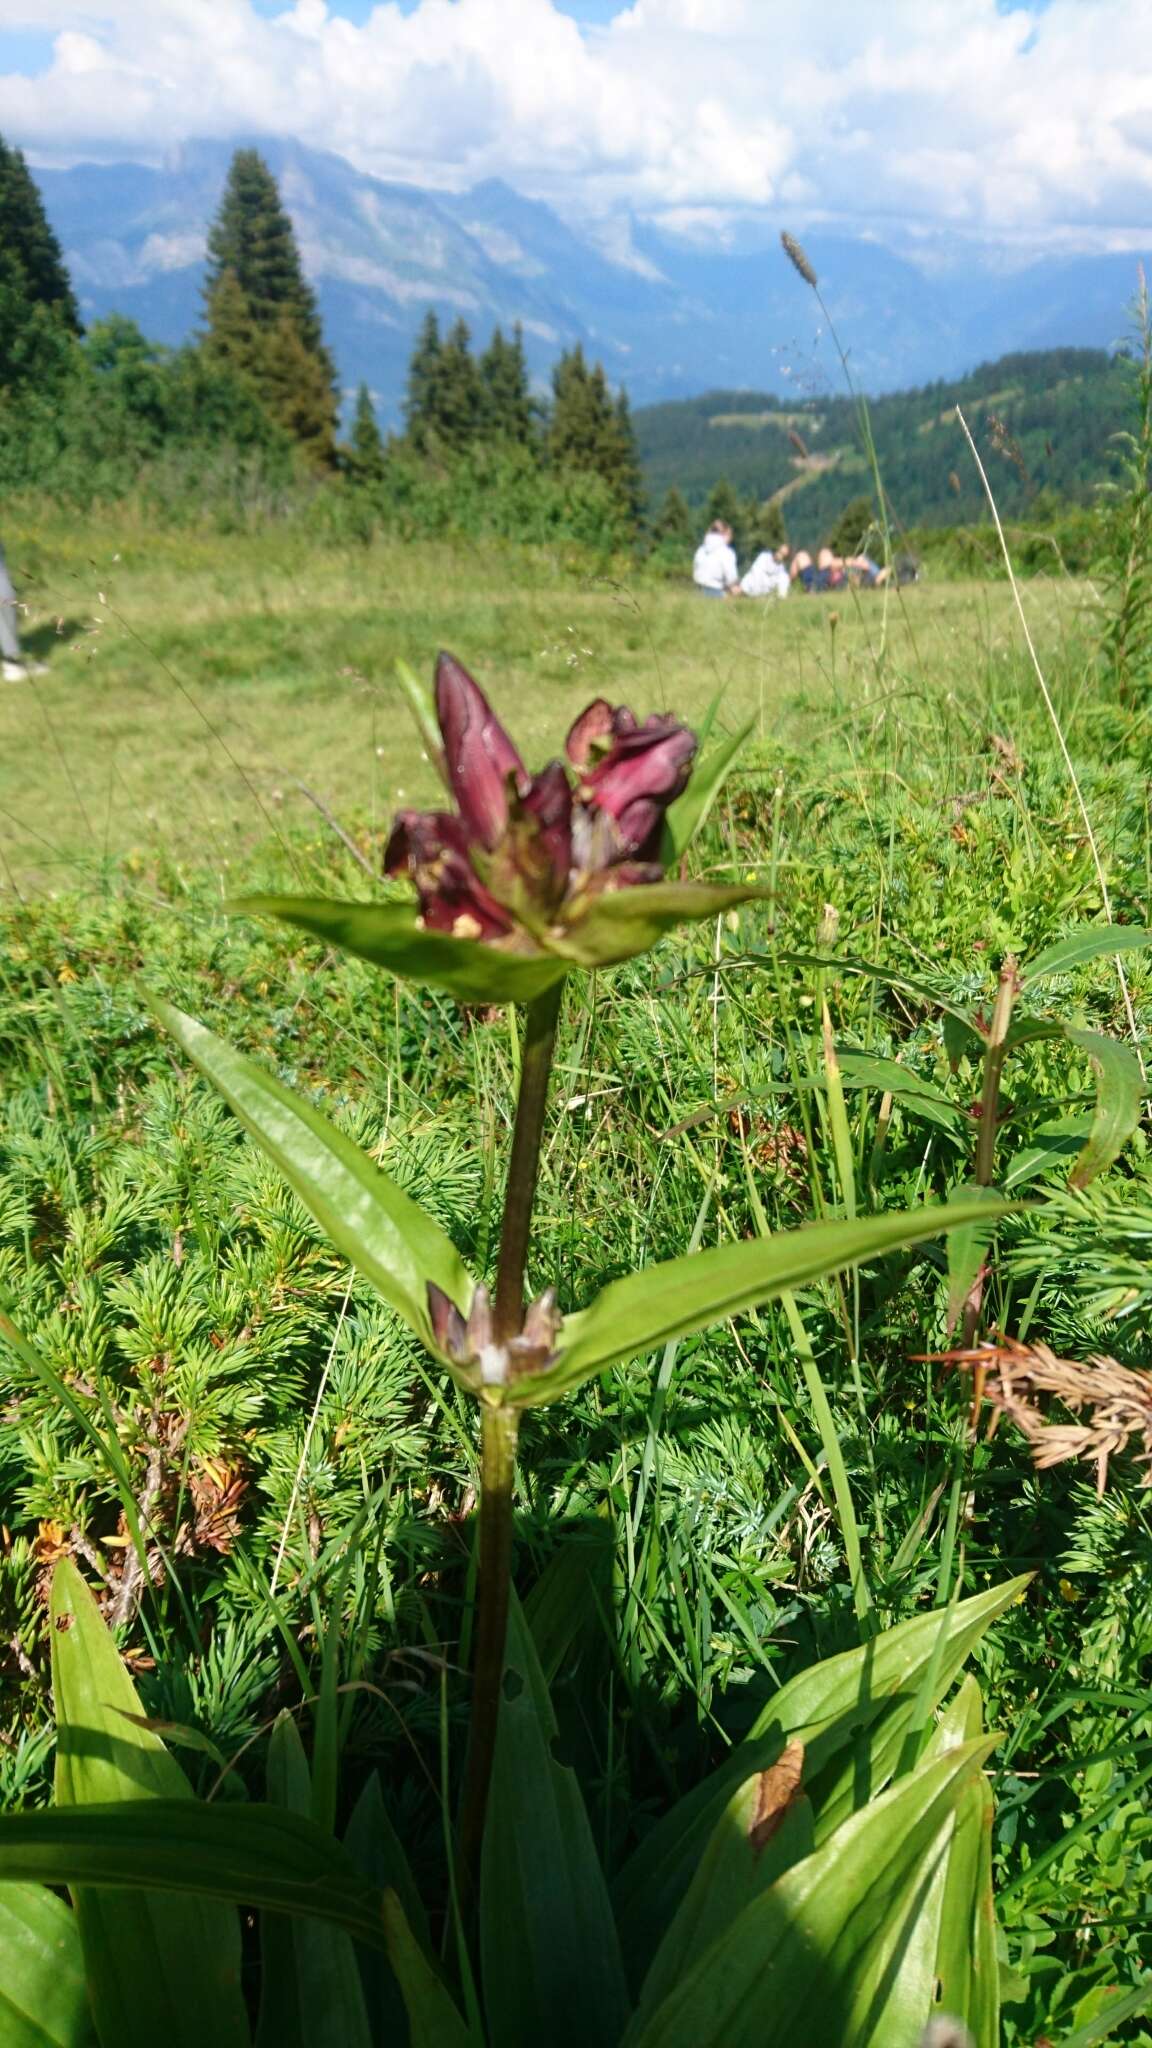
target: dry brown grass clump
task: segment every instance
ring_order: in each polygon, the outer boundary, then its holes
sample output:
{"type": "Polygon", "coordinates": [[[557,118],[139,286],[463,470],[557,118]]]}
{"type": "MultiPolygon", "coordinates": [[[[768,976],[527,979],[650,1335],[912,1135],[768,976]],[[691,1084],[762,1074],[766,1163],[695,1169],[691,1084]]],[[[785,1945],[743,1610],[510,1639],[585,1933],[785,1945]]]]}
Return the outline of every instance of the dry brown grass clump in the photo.
{"type": "Polygon", "coordinates": [[[1085,1361],[1058,1358],[1047,1345],[999,1337],[968,1349],[936,1354],[948,1362],[974,1369],[985,1396],[998,1411],[1008,1415],[1029,1441],[1036,1466],[1042,1470],[1075,1459],[1094,1464],[1098,1494],[1104,1492],[1110,1458],[1134,1447],[1137,1463],[1144,1467],[1144,1485],[1152,1485],[1152,1372],[1125,1367],[1109,1356],[1094,1356],[1085,1361]],[[1045,1397],[1050,1397],[1084,1419],[1074,1422],[1050,1421],[1045,1397]]]}

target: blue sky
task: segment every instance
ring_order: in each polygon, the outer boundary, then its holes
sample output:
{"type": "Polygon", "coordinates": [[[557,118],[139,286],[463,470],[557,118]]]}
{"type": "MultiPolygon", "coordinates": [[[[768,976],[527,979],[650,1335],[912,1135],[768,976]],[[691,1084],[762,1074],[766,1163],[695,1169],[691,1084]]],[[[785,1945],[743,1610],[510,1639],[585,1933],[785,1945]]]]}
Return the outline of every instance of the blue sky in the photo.
{"type": "Polygon", "coordinates": [[[1152,0],[864,0],[822,0],[813,8],[782,0],[424,0],[373,7],[370,0],[277,0],[0,0],[0,133],[26,147],[34,161],[161,157],[183,139],[271,133],[337,152],[374,175],[460,189],[494,175],[572,215],[645,215],[704,240],[725,236],[743,212],[779,214],[795,225],[843,223],[866,232],[1029,238],[1076,235],[1117,247],[1152,221],[1152,0]]]}

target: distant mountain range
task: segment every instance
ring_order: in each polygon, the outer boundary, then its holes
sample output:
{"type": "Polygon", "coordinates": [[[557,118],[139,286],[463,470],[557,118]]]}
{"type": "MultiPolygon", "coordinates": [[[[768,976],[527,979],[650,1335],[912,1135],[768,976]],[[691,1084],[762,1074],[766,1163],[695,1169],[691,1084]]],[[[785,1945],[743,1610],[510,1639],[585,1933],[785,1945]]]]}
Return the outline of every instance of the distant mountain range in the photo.
{"type": "MultiPolygon", "coordinates": [[[[494,323],[522,322],[533,373],[543,381],[559,349],[580,340],[639,405],[723,388],[772,387],[800,398],[840,389],[840,368],[816,301],[779,250],[778,222],[764,217],[745,223],[735,246],[703,247],[627,217],[579,231],[546,206],[492,180],[460,196],[372,179],[336,156],[309,150],[292,140],[259,139],[294,219],[342,379],[349,388],[367,381],[387,425],[396,421],[415,329],[429,305],[448,320],[462,314],[482,342],[494,323]]],[[[1122,332],[1135,280],[1135,255],[1049,256],[1005,274],[989,250],[954,256],[945,271],[930,271],[880,243],[812,233],[804,242],[861,386],[876,393],[959,373],[1010,350],[1074,344],[1110,347],[1122,332]]],[[[232,144],[196,142],[181,146],[161,168],[128,162],[36,171],[87,319],[121,310],[157,340],[178,343],[198,323],[205,234],[220,195],[232,144]]]]}

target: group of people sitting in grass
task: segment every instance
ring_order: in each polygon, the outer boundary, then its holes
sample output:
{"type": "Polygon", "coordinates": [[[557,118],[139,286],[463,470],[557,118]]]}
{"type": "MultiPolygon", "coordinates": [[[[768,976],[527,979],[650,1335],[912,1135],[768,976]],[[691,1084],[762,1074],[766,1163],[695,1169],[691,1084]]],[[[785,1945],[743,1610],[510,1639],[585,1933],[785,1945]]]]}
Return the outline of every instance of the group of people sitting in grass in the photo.
{"type": "Polygon", "coordinates": [[[794,583],[806,593],[830,591],[849,585],[860,588],[881,587],[892,575],[890,566],[882,567],[864,553],[842,558],[825,546],[814,557],[804,549],[793,550],[786,544],[772,550],[762,550],[741,577],[734,548],[732,528],[723,520],[714,521],[694,554],[693,583],[703,596],[723,598],[787,598],[794,583]]]}

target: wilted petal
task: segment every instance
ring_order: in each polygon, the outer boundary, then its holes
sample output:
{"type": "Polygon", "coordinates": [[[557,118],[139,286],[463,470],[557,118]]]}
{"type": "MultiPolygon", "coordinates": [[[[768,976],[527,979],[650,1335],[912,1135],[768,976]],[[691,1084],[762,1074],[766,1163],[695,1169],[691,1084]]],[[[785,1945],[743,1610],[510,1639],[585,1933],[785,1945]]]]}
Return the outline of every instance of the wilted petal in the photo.
{"type": "Polygon", "coordinates": [[[463,1316],[447,1294],[432,1282],[427,1282],[427,1291],[429,1314],[435,1342],[442,1353],[457,1362],[465,1362],[471,1354],[467,1338],[467,1325],[463,1316]]]}
{"type": "Polygon", "coordinates": [[[610,745],[614,736],[614,711],[605,699],[593,701],[578,717],[569,731],[565,745],[565,750],[570,761],[578,768],[585,768],[595,750],[610,745]]]}
{"type": "Polygon", "coordinates": [[[407,811],[399,813],[385,850],[384,869],[389,876],[405,875],[415,884],[425,927],[463,938],[489,939],[506,935],[513,929],[512,920],[481,882],[470,862],[467,834],[461,821],[451,814],[407,811]]]}
{"type": "Polygon", "coordinates": [[[477,1356],[493,1343],[493,1331],[491,1303],[488,1288],[482,1283],[478,1283],[473,1294],[467,1326],[470,1351],[473,1356],[477,1356]]]}
{"type": "Polygon", "coordinates": [[[444,741],[446,775],[468,833],[490,851],[497,845],[508,823],[508,777],[525,775],[520,756],[473,677],[450,655],[441,651],[436,664],[436,713],[444,741]]]}

